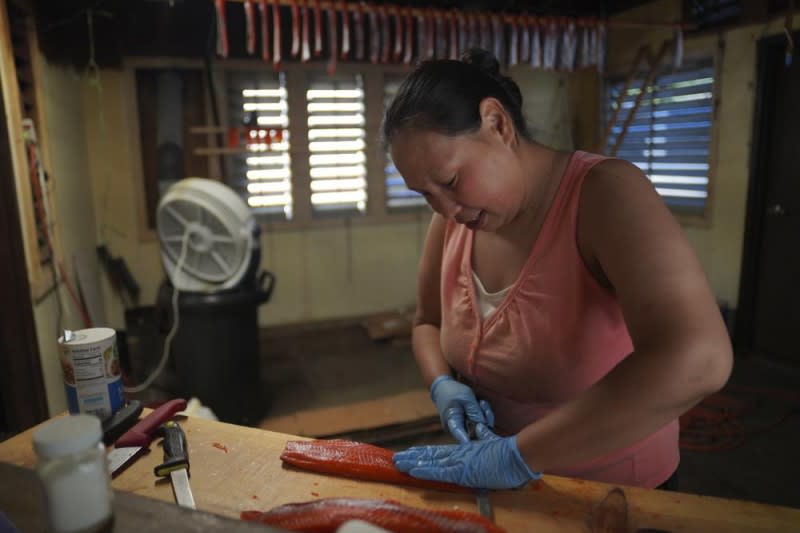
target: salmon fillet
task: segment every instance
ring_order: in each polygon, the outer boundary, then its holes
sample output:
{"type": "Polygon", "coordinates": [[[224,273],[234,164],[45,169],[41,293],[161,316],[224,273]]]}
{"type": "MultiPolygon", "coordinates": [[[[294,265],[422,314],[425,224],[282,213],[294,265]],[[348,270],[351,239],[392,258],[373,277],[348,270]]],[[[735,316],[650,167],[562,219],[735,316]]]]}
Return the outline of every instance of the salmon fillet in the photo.
{"type": "Polygon", "coordinates": [[[410,507],[391,500],[378,500],[347,498],[326,498],[309,502],[288,504],[276,507],[266,513],[252,510],[242,511],[240,515],[242,520],[251,521],[299,532],[314,533],[332,533],[346,521],[359,519],[396,533],[501,533],[505,531],[479,515],[462,511],[427,510],[410,507]]]}
{"type": "Polygon", "coordinates": [[[393,451],[369,444],[351,441],[331,439],[333,440],[288,441],[280,457],[284,462],[307,470],[363,480],[376,481],[401,485],[458,492],[471,492],[475,490],[448,483],[418,479],[397,470],[392,461],[393,451]]]}

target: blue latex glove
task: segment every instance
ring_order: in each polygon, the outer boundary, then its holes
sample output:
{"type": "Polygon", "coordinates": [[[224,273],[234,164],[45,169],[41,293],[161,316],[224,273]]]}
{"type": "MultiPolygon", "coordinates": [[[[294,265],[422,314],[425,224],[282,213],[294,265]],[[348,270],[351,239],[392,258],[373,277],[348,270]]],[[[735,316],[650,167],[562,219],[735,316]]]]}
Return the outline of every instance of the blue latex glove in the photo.
{"type": "Polygon", "coordinates": [[[529,481],[539,479],[542,473],[532,471],[523,460],[516,443],[516,436],[506,437],[497,436],[483,424],[477,424],[476,433],[479,440],[471,441],[465,444],[437,446],[424,446],[414,447],[394,454],[393,461],[398,470],[417,478],[453,483],[469,487],[488,489],[507,489],[520,487],[529,481]]]}
{"type": "Polygon", "coordinates": [[[466,426],[467,419],[476,424],[481,423],[490,427],[494,426],[494,416],[489,403],[485,400],[478,401],[474,393],[470,387],[456,381],[450,375],[443,375],[436,378],[431,385],[431,397],[439,413],[443,427],[449,431],[458,442],[465,443],[470,441],[466,426]]]}

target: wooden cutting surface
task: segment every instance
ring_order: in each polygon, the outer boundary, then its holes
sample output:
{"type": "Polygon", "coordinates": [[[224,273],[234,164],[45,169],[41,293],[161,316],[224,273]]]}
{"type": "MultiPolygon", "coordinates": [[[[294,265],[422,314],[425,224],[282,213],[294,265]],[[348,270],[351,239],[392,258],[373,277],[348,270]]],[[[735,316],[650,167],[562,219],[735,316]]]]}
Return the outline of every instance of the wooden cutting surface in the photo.
{"type": "MultiPolygon", "coordinates": [[[[316,474],[284,466],[279,457],[286,441],[299,438],[290,435],[196,418],[188,418],[180,422],[187,436],[191,465],[191,486],[198,509],[235,518],[244,510],[266,510],[285,503],[302,502],[328,497],[347,497],[393,499],[407,505],[435,509],[456,509],[478,513],[473,495],[401,487],[316,474]]],[[[652,528],[673,532],[782,532],[800,531],[800,509],[790,508],[679,493],[623,487],[628,507],[628,532],[642,528],[652,528]]],[[[614,486],[546,475],[541,481],[530,484],[521,490],[493,492],[490,497],[497,524],[512,532],[560,533],[593,531],[592,524],[600,503],[614,486]]],[[[111,482],[115,489],[169,502],[174,501],[169,482],[155,478],[152,470],[163,458],[160,447],[153,442],[150,453],[142,456],[111,482]]],[[[0,443],[0,461],[26,467],[35,466],[35,457],[31,443],[33,428],[0,443]]]]}

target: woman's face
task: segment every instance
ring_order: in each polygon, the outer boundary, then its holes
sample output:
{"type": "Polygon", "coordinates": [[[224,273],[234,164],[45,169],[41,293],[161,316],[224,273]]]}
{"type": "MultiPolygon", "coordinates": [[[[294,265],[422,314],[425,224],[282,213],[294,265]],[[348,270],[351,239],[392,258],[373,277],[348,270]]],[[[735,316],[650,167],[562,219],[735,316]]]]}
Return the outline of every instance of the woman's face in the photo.
{"type": "Polygon", "coordinates": [[[454,220],[474,230],[495,231],[507,224],[519,214],[524,204],[524,177],[518,157],[513,148],[503,141],[502,136],[488,128],[482,128],[477,133],[454,136],[449,136],[429,131],[418,131],[408,130],[399,132],[390,146],[392,159],[409,188],[423,194],[431,207],[446,218],[454,220]]]}

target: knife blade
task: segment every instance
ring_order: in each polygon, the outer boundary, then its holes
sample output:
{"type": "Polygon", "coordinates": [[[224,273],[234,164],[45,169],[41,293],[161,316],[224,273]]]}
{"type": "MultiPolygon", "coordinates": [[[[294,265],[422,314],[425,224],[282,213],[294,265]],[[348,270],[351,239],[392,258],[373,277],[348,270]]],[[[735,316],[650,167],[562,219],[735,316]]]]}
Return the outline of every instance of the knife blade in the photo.
{"type": "Polygon", "coordinates": [[[114,449],[108,453],[109,470],[112,477],[118,475],[124,467],[130,464],[134,458],[147,449],[154,436],[156,429],[178,412],[186,408],[186,399],[173,399],[161,405],[124,434],[114,443],[114,449]]]}
{"type": "Polygon", "coordinates": [[[479,514],[490,521],[494,522],[493,511],[492,506],[489,499],[489,493],[487,489],[477,489],[477,503],[479,514]]]}
{"type": "MultiPolygon", "coordinates": [[[[476,500],[479,514],[490,521],[494,522],[493,511],[491,503],[489,499],[489,493],[488,489],[478,488],[476,494],[476,500]]],[[[465,424],[470,440],[476,440],[477,438],[475,423],[468,419],[465,424]]]]}
{"type": "Polygon", "coordinates": [[[116,412],[113,416],[102,423],[103,437],[103,441],[106,446],[110,446],[115,441],[134,424],[139,417],[143,409],[142,403],[138,400],[133,400],[116,412]]]}
{"type": "Polygon", "coordinates": [[[170,477],[176,501],[179,506],[192,509],[196,508],[189,482],[189,464],[188,449],[185,434],[179,424],[174,421],[168,421],[158,429],[158,434],[164,437],[162,443],[164,454],[164,462],[154,468],[155,475],[159,477],[170,477]]]}

